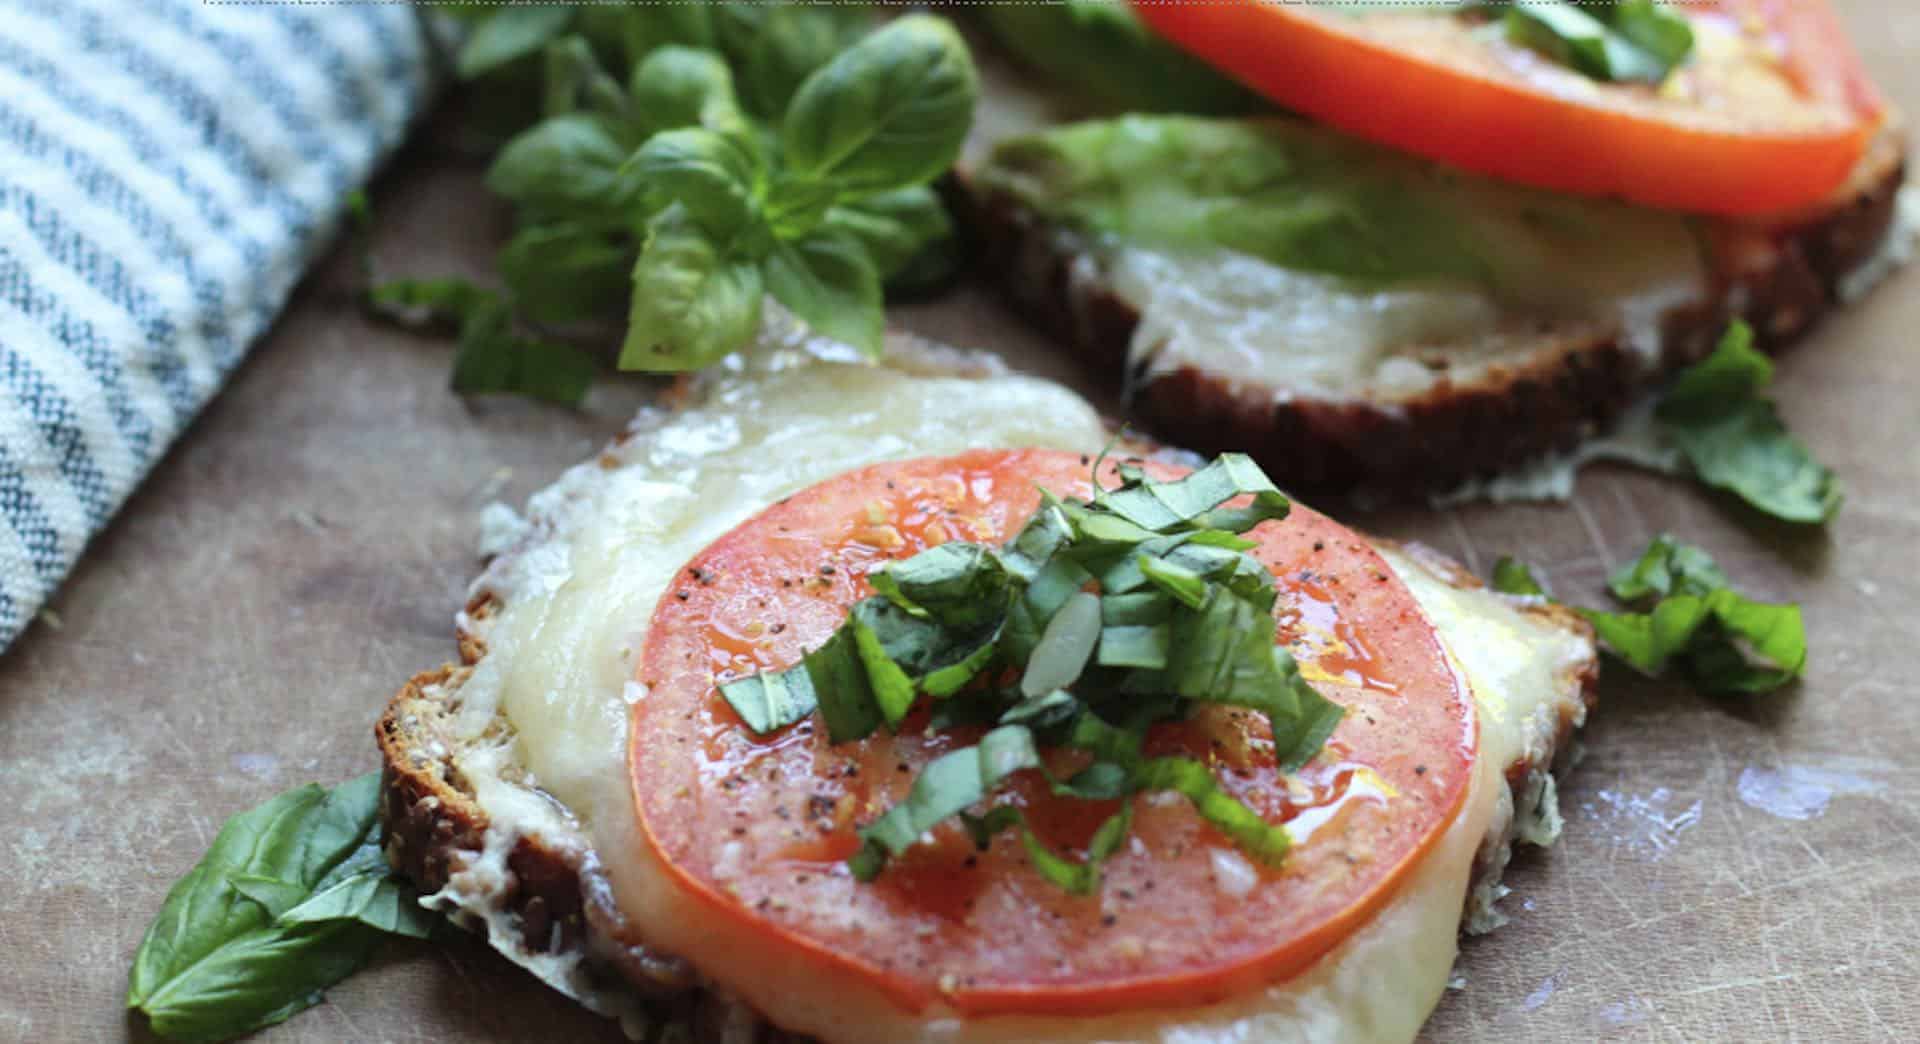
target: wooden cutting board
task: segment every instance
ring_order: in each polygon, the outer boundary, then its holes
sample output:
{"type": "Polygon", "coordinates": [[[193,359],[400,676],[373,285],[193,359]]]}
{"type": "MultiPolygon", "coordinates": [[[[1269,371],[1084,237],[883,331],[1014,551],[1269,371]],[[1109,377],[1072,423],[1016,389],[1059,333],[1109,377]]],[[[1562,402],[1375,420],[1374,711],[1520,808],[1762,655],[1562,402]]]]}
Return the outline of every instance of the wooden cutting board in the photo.
{"type": "MultiPolygon", "coordinates": [[[[448,347],[365,323],[352,305],[353,258],[339,250],[308,279],[283,320],[87,555],[52,609],[0,663],[0,1042],[91,1041],[146,1034],[121,1008],[129,957],[169,885],[200,857],[224,818],[298,782],[339,780],[374,767],[370,728],[382,702],[410,673],[452,657],[451,618],[475,569],[476,511],[491,499],[519,500],[604,441],[648,394],[641,382],[606,380],[582,413],[511,402],[464,403],[447,393],[448,347]]],[[[1347,513],[1382,534],[1423,539],[1484,572],[1501,553],[1539,563],[1565,598],[1599,605],[1603,578],[1664,529],[1709,548],[1752,593],[1804,603],[1814,658],[1804,685],[1769,698],[1724,702],[1613,673],[1561,800],[1568,826],[1556,849],[1523,856],[1509,876],[1512,924],[1464,946],[1458,979],[1429,1026],[1430,1040],[1920,1040],[1920,698],[1920,553],[1920,269],[1907,269],[1782,360],[1777,392],[1790,422],[1848,481],[1849,501],[1825,534],[1754,523],[1691,485],[1621,470],[1590,470],[1570,505],[1347,513]]],[[[617,1032],[469,939],[441,947],[397,941],[374,966],[263,1039],[289,1041],[621,1039],[617,1032]]],[[[441,123],[394,164],[375,190],[380,263],[405,274],[482,273],[505,222],[441,123]]],[[[1015,366],[1081,380],[982,292],[966,290],[900,311],[899,324],[945,340],[1000,350],[1015,366]]],[[[1897,0],[1855,0],[1840,5],[1879,79],[1909,113],[1920,108],[1920,12],[1897,0]]]]}

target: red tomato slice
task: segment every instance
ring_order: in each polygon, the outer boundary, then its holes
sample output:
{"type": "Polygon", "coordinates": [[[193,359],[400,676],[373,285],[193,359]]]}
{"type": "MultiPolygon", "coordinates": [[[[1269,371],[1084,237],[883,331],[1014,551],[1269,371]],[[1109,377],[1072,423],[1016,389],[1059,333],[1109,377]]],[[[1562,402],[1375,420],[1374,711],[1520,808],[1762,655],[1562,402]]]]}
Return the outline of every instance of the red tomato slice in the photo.
{"type": "Polygon", "coordinates": [[[1282,105],[1358,136],[1489,175],[1568,193],[1622,197],[1642,204],[1693,212],[1735,215],[1767,214],[1820,203],[1843,184],[1882,120],[1883,105],[1825,0],[1717,0],[1709,10],[1687,5],[1697,41],[1693,57],[1662,87],[1596,82],[1475,26],[1451,12],[1401,9],[1356,10],[1250,0],[1192,3],[1134,0],[1136,11],[1156,31],[1282,105]]]}
{"type": "MultiPolygon", "coordinates": [[[[1278,869],[1258,869],[1179,798],[1136,798],[1133,840],[1108,862],[1101,896],[1074,897],[1039,876],[1011,834],[978,853],[956,825],[943,825],[867,884],[854,881],[842,862],[858,845],[857,829],[903,798],[922,766],[978,733],[925,733],[920,712],[898,733],[833,747],[813,721],[756,739],[717,693],[718,681],[793,664],[827,637],[870,589],[863,577],[877,565],[949,539],[1004,542],[1037,507],[1037,487],[1083,497],[1090,492],[1087,457],[1045,449],[887,463],[837,477],[786,499],[717,540],[690,563],[654,613],[638,676],[649,692],[634,708],[630,770],[642,833],[678,889],[760,942],[819,990],[849,974],[913,1011],[940,999],[964,1013],[1075,1013],[1199,1004],[1299,972],[1367,919],[1451,823],[1465,799],[1478,735],[1469,690],[1450,667],[1428,620],[1386,564],[1353,533],[1305,507],[1255,530],[1259,557],[1281,581],[1280,628],[1311,678],[1350,711],[1319,758],[1290,781],[1277,774],[1264,722],[1235,710],[1160,729],[1150,745],[1203,757],[1230,789],[1272,822],[1289,824],[1297,843],[1278,869]]],[[[1032,771],[994,800],[1017,803],[1054,850],[1082,855],[1095,828],[1118,804],[1055,800],[1032,771]]]]}

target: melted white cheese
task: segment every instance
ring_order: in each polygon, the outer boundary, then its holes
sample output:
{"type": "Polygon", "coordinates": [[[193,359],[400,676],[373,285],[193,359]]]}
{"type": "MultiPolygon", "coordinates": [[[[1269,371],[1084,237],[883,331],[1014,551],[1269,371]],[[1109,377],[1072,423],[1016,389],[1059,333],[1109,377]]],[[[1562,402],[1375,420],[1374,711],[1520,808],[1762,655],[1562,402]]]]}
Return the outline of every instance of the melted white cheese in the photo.
{"type": "MultiPolygon", "coordinates": [[[[753,940],[732,937],[669,886],[635,828],[625,755],[629,703],[646,697],[630,681],[651,611],[677,568],[705,545],[782,495],[873,461],[950,453],[985,445],[1098,449],[1108,436],[1096,412],[1064,387],[1030,378],[912,376],[894,369],[814,361],[795,365],[758,365],[726,377],[701,404],[672,414],[644,415],[626,444],[571,471],[532,502],[528,540],[496,564],[477,585],[504,604],[491,619],[467,622],[489,650],[460,691],[458,763],[494,820],[487,851],[503,853],[522,832],[594,847],[626,916],[644,928],[650,944],[679,955],[782,1025],[838,1042],[1151,1040],[1184,1044],[1278,1040],[1405,1041],[1411,1039],[1445,988],[1474,854],[1508,800],[1500,771],[1523,751],[1527,723],[1554,699],[1557,649],[1539,648],[1502,602],[1447,595],[1443,584],[1413,586],[1474,682],[1482,713],[1482,765],[1462,815],[1404,889],[1375,919],[1304,975],[1214,1007],[1094,1018],[959,1019],[939,1012],[910,1015],[858,987],[796,979],[792,967],[766,967],[753,940]],[[556,798],[564,813],[527,787],[556,798]]],[[[491,860],[483,858],[435,901],[485,909],[491,860]]],[[[577,977],[561,968],[538,967],[548,981],[578,996],[577,977]]],[[[514,957],[511,932],[494,931],[494,943],[514,957]]],[[[1396,562],[1413,582],[1422,570],[1396,562]]]]}
{"type": "Polygon", "coordinates": [[[1677,219],[1631,221],[1607,243],[1612,248],[1587,256],[1527,239],[1510,220],[1494,221],[1513,263],[1508,283],[1494,291],[1464,284],[1432,283],[1373,288],[1328,276],[1290,270],[1227,250],[1176,252],[1116,243],[1094,248],[1114,289],[1141,313],[1130,348],[1133,366],[1151,374],[1190,365],[1273,386],[1281,400],[1302,396],[1335,401],[1362,399],[1387,402],[1419,396],[1443,380],[1472,383],[1496,367],[1516,364],[1538,350],[1543,323],[1586,322],[1617,331],[1623,342],[1651,365],[1662,349],[1661,321],[1670,310],[1706,296],[1705,269],[1689,227],[1677,219]]]}

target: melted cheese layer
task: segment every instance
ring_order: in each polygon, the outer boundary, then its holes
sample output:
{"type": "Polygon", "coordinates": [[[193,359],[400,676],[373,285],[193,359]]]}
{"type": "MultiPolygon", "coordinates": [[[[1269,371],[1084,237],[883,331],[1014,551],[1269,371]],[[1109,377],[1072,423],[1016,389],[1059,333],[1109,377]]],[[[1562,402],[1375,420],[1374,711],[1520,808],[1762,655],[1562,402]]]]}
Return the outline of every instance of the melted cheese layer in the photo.
{"type": "MultiPolygon", "coordinates": [[[[907,1015],[880,999],[795,980],[792,968],[760,967],[751,940],[727,938],[664,879],[648,848],[636,835],[626,767],[627,710],[646,693],[630,679],[653,607],[679,566],[717,537],[779,497],[850,469],[880,460],[946,454],[984,445],[1098,450],[1109,435],[1097,414],[1071,391],[1049,382],[1008,375],[965,378],[780,357],[726,377],[696,408],[642,417],[634,437],[601,458],[574,468],[530,504],[531,533],[478,582],[502,604],[489,619],[466,622],[489,649],[460,691],[456,761],[493,819],[487,851],[504,853],[523,832],[593,848],[628,919],[644,928],[649,945],[685,957],[718,985],[737,994],[784,1027],[846,1042],[1133,1039],[1188,1043],[1266,1040],[1410,1041],[1445,988],[1474,854],[1508,798],[1499,772],[1520,753],[1525,720],[1553,699],[1552,663],[1518,631],[1508,645],[1487,644],[1500,626],[1459,620],[1461,614],[1513,612],[1500,603],[1470,604],[1416,583],[1413,589],[1451,647],[1461,652],[1482,713],[1482,765],[1464,811],[1423,867],[1378,917],[1302,976],[1210,1008],[1095,1018],[959,1019],[937,1012],[907,1015]]],[[[490,898],[478,867],[439,901],[484,909],[490,898]]],[[[543,978],[578,996],[578,978],[542,966],[543,978]]],[[[1393,564],[1409,575],[1423,572],[1403,559],[1393,564]]],[[[513,933],[493,932],[499,946],[513,933]]]]}

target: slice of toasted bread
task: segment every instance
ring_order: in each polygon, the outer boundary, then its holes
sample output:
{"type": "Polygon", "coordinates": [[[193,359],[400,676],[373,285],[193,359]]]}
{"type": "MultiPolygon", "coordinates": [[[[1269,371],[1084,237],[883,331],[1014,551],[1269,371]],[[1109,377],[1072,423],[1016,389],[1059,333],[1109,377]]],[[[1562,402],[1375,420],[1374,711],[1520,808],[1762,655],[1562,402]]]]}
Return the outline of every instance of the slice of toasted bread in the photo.
{"type": "MultiPolygon", "coordinates": [[[[1657,300],[1651,314],[1601,318],[1565,318],[1513,311],[1460,336],[1410,338],[1386,346],[1363,373],[1333,384],[1289,368],[1298,348],[1284,332],[1247,335],[1227,320],[1159,324],[1148,315],[1156,283],[1189,282],[1183,269],[1125,276],[1111,240],[1050,221],[980,175],[984,149],[976,146],[955,178],[984,271],[1000,284],[1016,308],[1126,393],[1131,417],[1160,438],[1204,452],[1248,451],[1282,484],[1299,490],[1404,493],[1446,489],[1570,446],[1605,427],[1673,371],[1705,356],[1731,317],[1747,318],[1766,347],[1784,344],[1813,326],[1888,239],[1905,170],[1906,131],[1896,116],[1872,145],[1843,189],[1825,206],[1767,221],[1715,221],[1703,225],[1703,276],[1696,290],[1657,300]],[[1250,373],[1244,363],[1249,350],[1272,360],[1263,373],[1250,373]]],[[[1034,114],[1046,112],[1020,77],[987,63],[985,107],[1013,115],[991,121],[982,135],[1034,129],[1034,114]]],[[[1228,295],[1190,286],[1184,292],[1220,305],[1228,295]]],[[[1326,324],[1351,323],[1328,306],[1326,324]]],[[[1258,301],[1233,300],[1232,308],[1257,309],[1258,301]]]]}
{"type": "MultiPolygon", "coordinates": [[[[673,414],[660,413],[535,500],[521,541],[491,564],[456,623],[461,662],[414,676],[392,699],[375,730],[384,763],[383,819],[391,864],[464,925],[486,933],[494,947],[597,1011],[656,1026],[677,1023],[694,1027],[695,1040],[744,1041],[782,1039],[736,1003],[705,988],[687,964],[648,946],[646,926],[622,916],[610,877],[584,820],[521,757],[517,725],[496,698],[474,690],[478,675],[515,668],[487,658],[502,656],[495,629],[510,609],[512,585],[497,580],[575,537],[581,505],[598,506],[581,488],[630,467],[649,467],[656,443],[690,444],[713,435],[710,416],[676,429],[673,414]]],[[[1441,555],[1419,546],[1382,544],[1383,554],[1434,615],[1499,630],[1533,651],[1534,712],[1511,722],[1483,722],[1483,743],[1494,728],[1513,757],[1502,767],[1508,785],[1498,797],[1473,870],[1474,887],[1466,921],[1473,929],[1497,923],[1492,904],[1509,851],[1516,841],[1549,842],[1552,834],[1539,828],[1555,819],[1550,771],[1594,701],[1597,659],[1590,631],[1577,616],[1548,602],[1496,595],[1441,555]]],[[[1457,629],[1448,634],[1448,646],[1470,680],[1507,665],[1486,660],[1514,643],[1483,640],[1486,634],[1457,629]]],[[[624,715],[626,694],[617,683],[596,697],[615,715],[624,715]]],[[[883,400],[899,403],[897,385],[883,400]]]]}

